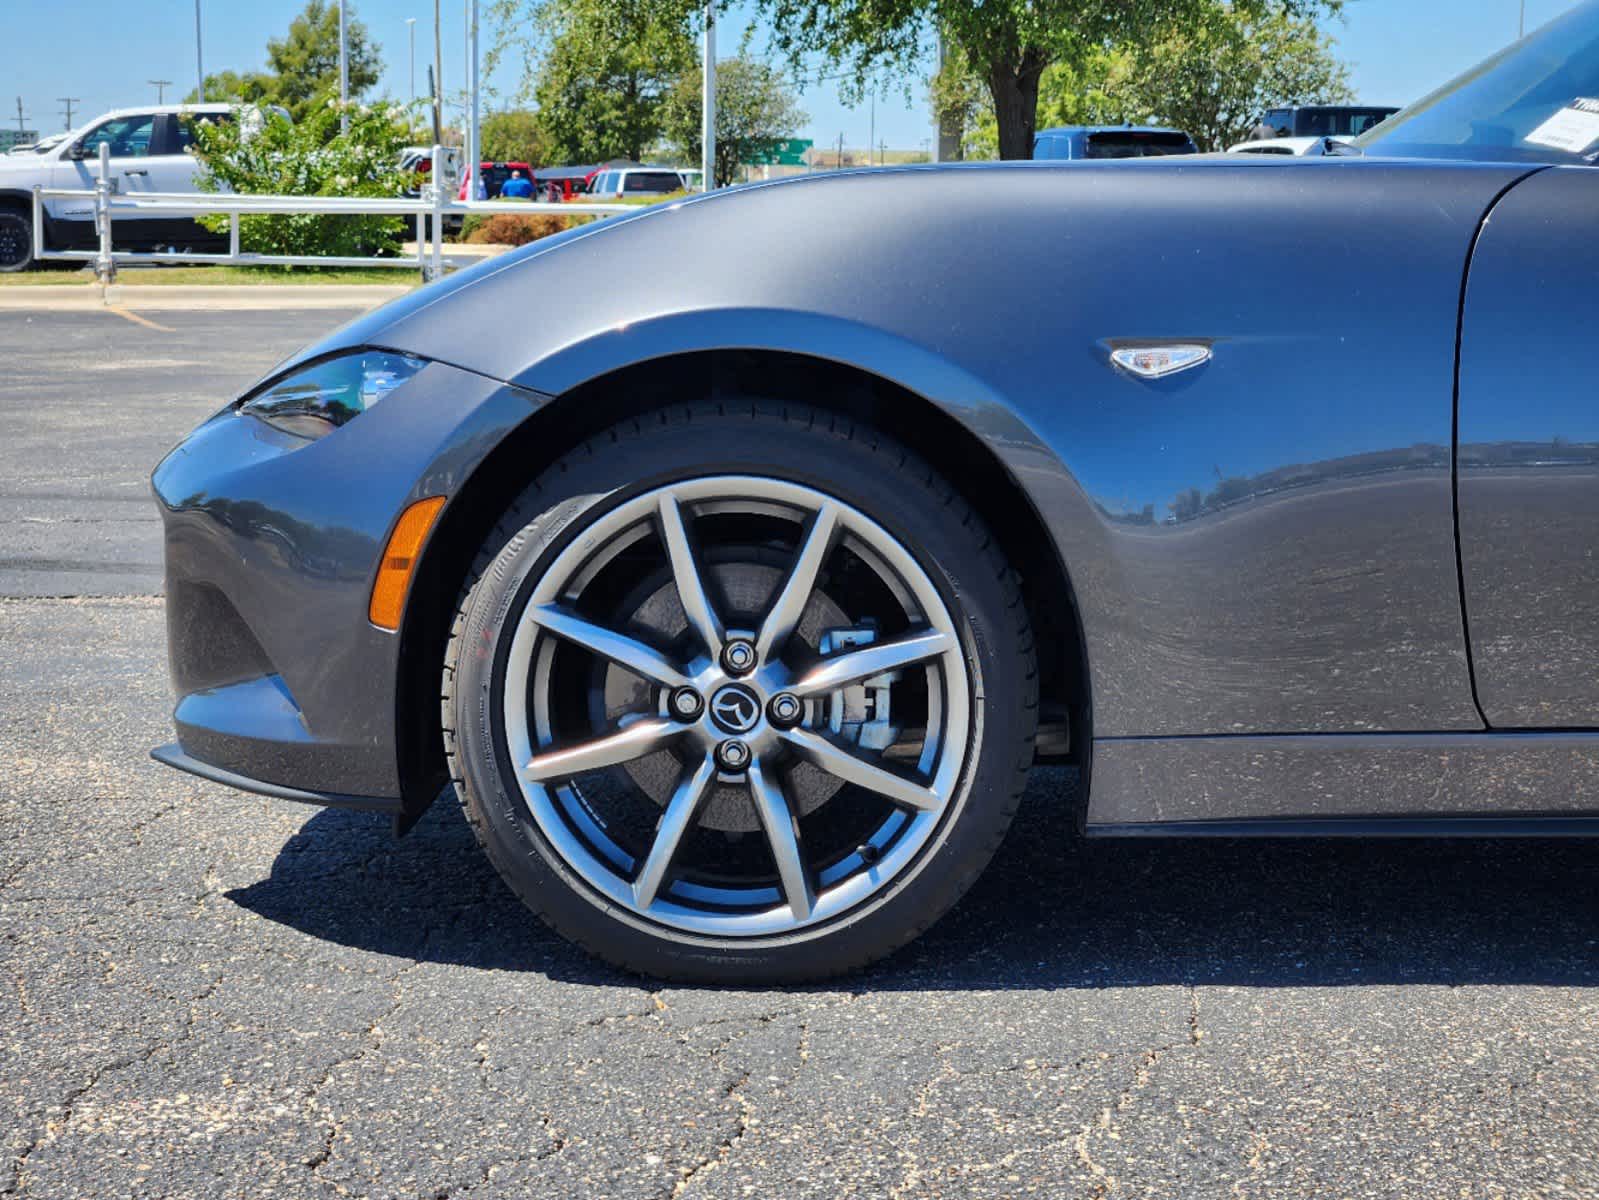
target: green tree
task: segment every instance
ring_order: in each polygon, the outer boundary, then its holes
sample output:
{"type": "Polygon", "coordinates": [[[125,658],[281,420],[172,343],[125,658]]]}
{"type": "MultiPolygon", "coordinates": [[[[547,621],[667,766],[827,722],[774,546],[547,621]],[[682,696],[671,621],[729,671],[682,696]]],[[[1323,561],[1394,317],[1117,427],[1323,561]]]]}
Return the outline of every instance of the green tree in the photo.
{"type": "MultiPolygon", "coordinates": [[[[313,109],[338,96],[339,76],[338,9],[326,0],[308,0],[303,10],[291,23],[286,36],[269,40],[267,47],[268,64],[276,79],[271,100],[287,108],[296,122],[304,120],[313,109]]],[[[364,23],[353,16],[353,4],[347,4],[346,21],[348,44],[348,87],[350,99],[356,99],[376,85],[381,73],[380,45],[373,41],[364,23]]]]}
{"type": "MultiPolygon", "coordinates": [[[[205,75],[205,100],[211,102],[224,101],[249,104],[273,101],[277,80],[273,75],[259,71],[239,72],[225,70],[218,73],[205,75]]],[[[184,97],[184,103],[197,103],[200,99],[198,90],[191,88],[184,97]]]]}
{"type": "MultiPolygon", "coordinates": [[[[1052,63],[1082,60],[1092,46],[1130,48],[1209,11],[1217,0],[755,0],[771,29],[774,46],[798,62],[806,54],[820,53],[850,74],[858,87],[877,74],[913,74],[935,32],[941,32],[952,54],[986,89],[995,117],[999,157],[1031,158],[1041,80],[1052,63]]],[[[1317,12],[1341,8],[1342,0],[1237,0],[1240,7],[1255,11],[1317,12]]]]}
{"type": "Polygon", "coordinates": [[[1218,150],[1245,138],[1266,109],[1277,104],[1346,103],[1353,99],[1346,68],[1335,56],[1332,40],[1310,18],[1282,12],[1255,13],[1220,0],[1212,0],[1208,14],[1141,49],[1119,90],[1131,111],[1187,130],[1204,150],[1218,150]]]}
{"type": "Polygon", "coordinates": [[[483,159],[494,161],[526,161],[537,165],[545,162],[548,156],[537,114],[524,109],[514,109],[489,114],[482,121],[480,128],[480,148],[483,159]]]}
{"type": "MultiPolygon", "coordinates": [[[[716,64],[716,186],[732,184],[739,164],[749,162],[756,152],[770,141],[792,137],[808,119],[786,84],[783,73],[766,64],[742,55],[716,64]]],[[[664,117],[666,139],[689,162],[699,162],[702,155],[703,72],[698,66],[682,74],[667,100],[664,117]]]]}
{"type": "MultiPolygon", "coordinates": [[[[308,111],[305,121],[291,123],[267,109],[236,109],[235,120],[214,122],[204,117],[193,122],[193,148],[202,168],[196,181],[201,191],[310,196],[394,197],[410,181],[398,171],[399,154],[408,139],[404,108],[350,103],[348,130],[341,133],[338,101],[331,99],[308,111]]],[[[242,247],[263,254],[332,255],[368,254],[395,248],[408,227],[403,217],[303,214],[263,215],[245,215],[240,223],[242,247]]],[[[205,216],[199,221],[216,232],[227,230],[228,216],[205,216]]]]}
{"type": "Polygon", "coordinates": [[[555,161],[588,162],[620,157],[638,159],[662,137],[662,105],[677,79],[697,61],[689,19],[693,7],[682,0],[498,0],[489,11],[499,30],[489,60],[496,65],[508,52],[523,57],[523,97],[535,99],[543,149],[555,161]]]}
{"type": "MultiPolygon", "coordinates": [[[[1339,103],[1351,100],[1346,69],[1334,53],[1332,41],[1311,18],[1282,11],[1263,12],[1220,0],[1210,0],[1187,21],[1134,48],[1094,45],[1050,65],[1040,79],[1036,127],[1083,124],[1146,123],[1171,125],[1191,133],[1203,150],[1221,149],[1245,137],[1264,110],[1276,104],[1339,103]]],[[[980,83],[958,64],[933,80],[934,91],[965,116],[965,155],[970,158],[998,157],[997,119],[980,83]]]]}

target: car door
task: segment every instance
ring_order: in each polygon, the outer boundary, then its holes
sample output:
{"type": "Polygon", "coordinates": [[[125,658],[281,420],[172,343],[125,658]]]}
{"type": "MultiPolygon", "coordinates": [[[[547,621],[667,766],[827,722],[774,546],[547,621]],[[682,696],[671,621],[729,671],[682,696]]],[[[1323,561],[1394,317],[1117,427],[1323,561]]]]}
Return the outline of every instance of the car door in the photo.
{"type": "MultiPolygon", "coordinates": [[[[108,117],[95,125],[68,147],[52,172],[52,184],[57,187],[93,191],[99,170],[99,148],[103,143],[109,147],[111,179],[117,192],[123,194],[150,191],[152,151],[155,147],[156,115],[147,113],[108,117]]],[[[92,196],[55,199],[47,205],[52,219],[92,222],[94,214],[92,196]]],[[[137,214],[117,215],[116,221],[143,219],[137,214]]]]}
{"type": "MultiPolygon", "coordinates": [[[[194,179],[200,166],[191,151],[192,139],[187,117],[175,113],[161,115],[157,120],[155,149],[145,165],[147,173],[140,178],[144,185],[139,189],[159,193],[191,193],[197,190],[194,179]]],[[[208,114],[206,119],[217,120],[218,115],[208,114]]]]}
{"type": "Polygon", "coordinates": [[[1488,722],[1495,727],[1544,729],[1599,727],[1599,383],[1592,350],[1599,302],[1599,169],[1562,166],[1543,171],[1519,183],[1501,199],[1484,226],[1469,269],[1463,312],[1458,395],[1458,518],[1464,600],[1478,701],[1488,722]]]}

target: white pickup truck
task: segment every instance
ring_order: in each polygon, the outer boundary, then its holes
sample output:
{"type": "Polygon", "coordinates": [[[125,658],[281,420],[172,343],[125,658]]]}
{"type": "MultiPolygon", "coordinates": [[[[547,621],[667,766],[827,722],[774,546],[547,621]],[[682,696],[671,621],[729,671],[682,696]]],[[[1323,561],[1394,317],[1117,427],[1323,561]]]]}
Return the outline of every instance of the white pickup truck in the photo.
{"type": "MultiPolygon", "coordinates": [[[[109,145],[112,184],[120,194],[195,192],[199,166],[189,151],[188,121],[197,118],[230,119],[232,110],[225,104],[125,108],[106,113],[45,148],[0,156],[0,272],[26,269],[33,259],[32,190],[36,186],[93,190],[98,168],[99,146],[109,145]]],[[[115,227],[117,249],[154,251],[172,247],[199,250],[225,250],[227,236],[208,233],[190,217],[117,215],[115,227]]],[[[46,245],[53,249],[89,249],[97,245],[91,198],[47,199],[43,200],[46,245]]]]}

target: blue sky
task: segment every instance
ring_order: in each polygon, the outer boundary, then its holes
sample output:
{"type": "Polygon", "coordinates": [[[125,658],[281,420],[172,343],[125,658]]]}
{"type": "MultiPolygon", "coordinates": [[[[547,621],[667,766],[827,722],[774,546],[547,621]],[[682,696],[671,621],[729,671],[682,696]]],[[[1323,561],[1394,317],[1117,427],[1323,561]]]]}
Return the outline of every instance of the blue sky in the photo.
{"type": "MultiPolygon", "coordinates": [[[[20,93],[31,129],[56,130],[63,126],[59,96],[76,96],[75,121],[112,107],[154,101],[157,90],[146,82],[158,78],[174,79],[180,92],[195,84],[194,0],[0,0],[6,36],[0,43],[0,119],[15,127],[15,97],[20,93]]],[[[1329,21],[1361,101],[1403,105],[1515,38],[1519,0],[1350,0],[1345,17],[1329,21]]],[[[206,70],[247,69],[262,65],[266,39],[283,31],[303,0],[201,0],[206,70]]],[[[382,48],[386,72],[380,88],[403,97],[408,81],[407,17],[418,17],[418,79],[426,80],[432,5],[426,0],[351,0],[382,48]]],[[[866,146],[871,119],[868,107],[846,108],[831,84],[809,88],[801,103],[812,119],[804,135],[828,145],[843,133],[849,147],[866,146]]],[[[899,91],[885,92],[876,105],[876,135],[895,149],[918,149],[931,132],[920,87],[908,106],[899,91]]],[[[445,89],[459,88],[464,76],[464,1],[442,0],[445,89]]],[[[749,23],[747,10],[737,9],[721,21],[719,51],[731,54],[749,23]]],[[[1525,0],[1528,30],[1572,7],[1570,0],[1525,0]]],[[[489,82],[503,93],[515,91],[518,71],[504,70],[489,82]]],[[[759,27],[753,30],[753,49],[764,49],[759,27]]]]}

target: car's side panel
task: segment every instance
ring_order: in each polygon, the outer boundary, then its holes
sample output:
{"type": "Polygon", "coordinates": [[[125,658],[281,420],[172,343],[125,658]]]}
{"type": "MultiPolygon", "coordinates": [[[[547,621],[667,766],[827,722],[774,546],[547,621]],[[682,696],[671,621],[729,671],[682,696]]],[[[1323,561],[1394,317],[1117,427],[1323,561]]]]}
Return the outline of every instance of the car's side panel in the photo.
{"type": "Polygon", "coordinates": [[[1488,721],[1496,727],[1599,728],[1599,392],[1593,350],[1599,311],[1599,173],[1589,168],[1558,168],[1540,174],[1514,188],[1495,209],[1473,256],[1464,308],[1460,373],[1459,517],[1463,582],[1478,696],[1488,721]]]}
{"type": "Polygon", "coordinates": [[[1250,833],[1291,828],[1301,822],[1394,821],[1492,817],[1518,820],[1599,815],[1599,733],[1469,733],[1305,735],[1100,740],[1095,742],[1092,791],[1086,819],[1088,833],[1134,835],[1165,829],[1173,833],[1202,833],[1201,823],[1218,823],[1232,831],[1238,822],[1251,823],[1250,833]]]}
{"type": "Polygon", "coordinates": [[[864,173],[684,202],[595,232],[575,244],[478,273],[452,304],[413,303],[382,331],[386,340],[552,393],[629,363],[702,346],[800,348],[893,378],[941,405],[987,440],[1053,528],[1085,621],[1097,736],[1481,728],[1470,694],[1456,572],[1450,458],[1455,341],[1461,279],[1469,246],[1492,199],[1524,172],[1512,168],[1311,161],[1192,160],[1092,166],[1017,165],[994,169],[864,173]],[[1198,370],[1151,384],[1117,372],[1108,361],[1117,340],[1208,340],[1215,360],[1198,370]]]}

